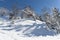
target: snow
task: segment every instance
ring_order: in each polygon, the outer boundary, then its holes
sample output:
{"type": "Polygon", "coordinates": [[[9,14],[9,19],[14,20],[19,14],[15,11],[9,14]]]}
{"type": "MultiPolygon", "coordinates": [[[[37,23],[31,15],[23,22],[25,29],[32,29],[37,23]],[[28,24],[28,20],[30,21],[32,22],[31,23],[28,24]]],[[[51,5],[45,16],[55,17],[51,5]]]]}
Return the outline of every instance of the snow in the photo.
{"type": "Polygon", "coordinates": [[[11,24],[11,21],[1,19],[0,22],[0,40],[60,40],[60,35],[54,35],[57,34],[53,31],[52,30],[50,31],[46,29],[46,25],[45,22],[43,22],[38,20],[34,21],[32,20],[28,20],[22,19],[24,20],[19,19],[17,20],[13,20],[14,22],[15,23],[11,24]]]}
{"type": "Polygon", "coordinates": [[[60,35],[56,36],[42,36],[36,37],[38,36],[33,37],[35,36],[29,37],[22,37],[16,34],[16,32],[12,31],[8,32],[1,30],[0,31],[0,40],[60,40],[60,35]]]}

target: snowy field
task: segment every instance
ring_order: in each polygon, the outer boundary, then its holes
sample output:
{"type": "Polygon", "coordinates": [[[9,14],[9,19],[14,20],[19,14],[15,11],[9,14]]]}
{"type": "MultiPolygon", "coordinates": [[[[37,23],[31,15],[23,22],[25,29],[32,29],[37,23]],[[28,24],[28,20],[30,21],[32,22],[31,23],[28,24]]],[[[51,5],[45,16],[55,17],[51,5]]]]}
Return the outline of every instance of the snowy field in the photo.
{"type": "Polygon", "coordinates": [[[45,36],[33,37],[22,37],[16,34],[16,32],[12,31],[11,32],[7,32],[0,30],[0,40],[60,40],[60,35],[54,36],[45,36]],[[1,31],[2,31],[2,32],[1,33],[1,31]]]}
{"type": "Polygon", "coordinates": [[[47,30],[46,27],[46,26],[45,22],[43,22],[36,20],[37,21],[29,20],[23,20],[25,19],[21,20],[20,19],[18,20],[14,20],[14,23],[11,23],[11,21],[7,21],[2,19],[0,21],[0,40],[60,40],[60,35],[58,34],[59,35],[55,35],[56,33],[55,32],[51,30],[47,30]]]}

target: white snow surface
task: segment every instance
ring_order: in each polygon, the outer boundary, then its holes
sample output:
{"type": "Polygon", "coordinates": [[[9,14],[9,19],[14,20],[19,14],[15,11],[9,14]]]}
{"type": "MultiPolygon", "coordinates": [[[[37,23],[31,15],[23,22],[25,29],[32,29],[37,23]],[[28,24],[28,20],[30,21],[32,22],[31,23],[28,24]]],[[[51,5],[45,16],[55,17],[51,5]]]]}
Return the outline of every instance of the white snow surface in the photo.
{"type": "Polygon", "coordinates": [[[51,30],[47,30],[46,27],[46,26],[45,22],[44,22],[37,20],[36,21],[30,20],[23,20],[25,19],[19,20],[21,19],[17,20],[13,20],[14,22],[12,25],[11,21],[0,19],[0,40],[60,40],[60,35],[55,35],[55,32],[51,30]]]}

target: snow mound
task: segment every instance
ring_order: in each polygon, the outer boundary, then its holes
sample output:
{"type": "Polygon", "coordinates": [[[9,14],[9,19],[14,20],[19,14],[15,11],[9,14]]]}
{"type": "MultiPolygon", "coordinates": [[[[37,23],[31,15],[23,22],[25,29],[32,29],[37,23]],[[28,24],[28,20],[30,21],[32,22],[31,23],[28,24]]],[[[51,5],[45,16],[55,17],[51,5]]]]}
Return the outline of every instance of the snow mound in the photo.
{"type": "Polygon", "coordinates": [[[20,20],[13,20],[14,23],[11,22],[13,21],[5,21],[7,20],[4,21],[0,20],[0,30],[9,31],[15,30],[13,31],[18,32],[16,33],[20,35],[20,33],[25,36],[42,36],[40,35],[45,36],[50,35],[51,36],[57,34],[53,31],[50,31],[46,29],[46,25],[45,22],[44,22],[37,20],[36,21],[30,20],[26,20],[22,19],[24,20],[18,19],[20,20]]]}
{"type": "Polygon", "coordinates": [[[19,19],[19,20],[8,21],[1,19],[0,22],[0,40],[20,40],[18,39],[22,40],[31,40],[31,39],[35,40],[40,39],[38,40],[42,39],[43,40],[43,39],[47,40],[47,38],[52,39],[50,38],[57,37],[54,39],[60,38],[58,36],[56,36],[58,37],[54,36],[56,33],[55,32],[51,30],[51,31],[46,29],[46,25],[45,22],[39,21],[40,20],[32,21],[34,20],[29,20],[21,19],[23,20],[19,19]],[[13,22],[15,23],[12,23],[13,22]],[[27,38],[28,38],[29,39],[27,39],[27,38]]]}

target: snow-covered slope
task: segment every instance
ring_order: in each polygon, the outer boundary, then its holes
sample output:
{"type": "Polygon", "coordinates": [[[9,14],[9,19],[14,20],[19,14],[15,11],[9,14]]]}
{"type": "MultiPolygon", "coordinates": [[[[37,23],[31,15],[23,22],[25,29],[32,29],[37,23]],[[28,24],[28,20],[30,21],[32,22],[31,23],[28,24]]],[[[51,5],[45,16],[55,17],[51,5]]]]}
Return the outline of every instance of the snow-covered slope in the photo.
{"type": "MultiPolygon", "coordinates": [[[[25,20],[25,19],[20,19],[19,20],[17,19],[17,20],[12,20],[12,21],[4,20],[2,19],[0,20],[0,40],[31,40],[32,39],[32,40],[40,40],[41,38],[42,40],[45,39],[46,40],[47,38],[52,38],[57,36],[52,36],[56,34],[54,31],[51,30],[48,30],[46,29],[46,25],[45,22],[41,22],[41,21],[37,20],[36,21],[33,21],[33,20],[25,20]],[[13,23],[12,22],[13,21],[13,23]],[[44,38],[42,39],[42,38],[44,38]],[[46,36],[46,37],[45,36],[46,36]]],[[[60,37],[55,38],[56,39],[60,37]]]]}

